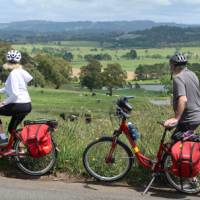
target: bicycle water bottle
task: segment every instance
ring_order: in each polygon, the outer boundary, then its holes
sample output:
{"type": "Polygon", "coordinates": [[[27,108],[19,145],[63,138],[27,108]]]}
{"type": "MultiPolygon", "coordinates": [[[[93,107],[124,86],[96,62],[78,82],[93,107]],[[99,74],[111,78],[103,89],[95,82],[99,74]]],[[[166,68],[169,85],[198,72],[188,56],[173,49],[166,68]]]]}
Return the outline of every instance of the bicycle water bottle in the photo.
{"type": "Polygon", "coordinates": [[[140,134],[139,133],[135,127],[134,124],[133,124],[130,122],[128,122],[128,128],[130,132],[133,139],[136,140],[138,139],[140,134]]]}

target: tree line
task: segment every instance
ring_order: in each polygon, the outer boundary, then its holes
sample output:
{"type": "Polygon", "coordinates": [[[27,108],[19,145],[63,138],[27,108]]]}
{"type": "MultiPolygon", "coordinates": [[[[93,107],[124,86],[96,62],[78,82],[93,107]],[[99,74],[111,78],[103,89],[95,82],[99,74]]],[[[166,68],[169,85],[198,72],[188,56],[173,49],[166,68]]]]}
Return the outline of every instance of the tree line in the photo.
{"type": "Polygon", "coordinates": [[[118,48],[125,47],[138,48],[136,47],[145,48],[152,48],[186,46],[199,46],[200,42],[200,29],[198,26],[184,27],[170,26],[164,25],[140,31],[135,31],[131,32],[124,29],[112,31],[107,31],[99,29],[91,30],[87,29],[82,31],[76,30],[66,32],[64,31],[57,31],[53,32],[49,31],[37,34],[33,31],[29,31],[21,30],[17,31],[17,33],[12,31],[0,30],[0,38],[10,42],[17,43],[46,43],[54,41],[59,41],[57,42],[66,41],[98,41],[101,47],[108,45],[109,47],[118,48]]]}
{"type": "Polygon", "coordinates": [[[169,65],[164,63],[160,63],[162,64],[153,64],[151,65],[141,64],[136,68],[135,72],[136,76],[136,80],[143,80],[154,79],[158,79],[162,76],[169,73],[169,65]]]}
{"type": "MultiPolygon", "coordinates": [[[[67,83],[72,80],[72,68],[70,64],[62,57],[56,56],[51,54],[43,53],[36,54],[33,58],[27,52],[22,52],[22,58],[21,63],[27,71],[31,73],[33,77],[32,85],[36,87],[41,87],[50,86],[59,89],[63,85],[67,83]]],[[[80,77],[79,78],[81,87],[87,87],[90,91],[101,88],[104,86],[108,88],[109,95],[113,95],[112,94],[113,87],[119,87],[123,86],[126,82],[126,78],[127,76],[126,72],[122,69],[121,65],[116,63],[108,64],[104,70],[102,64],[97,60],[91,59],[86,66],[81,67],[80,77]]],[[[11,49],[11,45],[4,42],[0,42],[0,64],[1,66],[6,62],[5,57],[6,52],[11,49]]],[[[0,74],[0,80],[5,82],[9,72],[1,67],[2,71],[0,74]]]]}
{"type": "MultiPolygon", "coordinates": [[[[59,88],[64,84],[70,81],[72,73],[72,68],[68,62],[64,59],[59,57],[53,56],[46,54],[39,54],[34,57],[32,57],[25,52],[21,52],[22,54],[22,58],[21,63],[24,67],[25,69],[31,73],[33,77],[33,81],[31,84],[37,87],[38,86],[43,87],[47,86],[51,86],[58,89],[59,88]]],[[[7,51],[11,49],[12,49],[10,44],[4,42],[0,42],[0,64],[1,66],[6,62],[5,57],[7,51]]],[[[9,72],[1,67],[2,71],[0,74],[0,79],[4,82],[9,72]]]]}

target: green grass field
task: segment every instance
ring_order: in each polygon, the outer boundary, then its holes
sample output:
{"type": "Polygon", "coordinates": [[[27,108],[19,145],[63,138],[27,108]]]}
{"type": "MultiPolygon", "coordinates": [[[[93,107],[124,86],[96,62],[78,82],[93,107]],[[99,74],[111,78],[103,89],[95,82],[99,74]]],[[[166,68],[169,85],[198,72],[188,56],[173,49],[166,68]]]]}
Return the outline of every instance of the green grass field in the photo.
{"type": "Polygon", "coordinates": [[[150,65],[158,63],[168,63],[168,59],[166,57],[173,54],[178,50],[185,53],[192,54],[192,56],[190,60],[191,63],[198,62],[200,61],[200,48],[196,47],[185,47],[177,49],[173,48],[146,49],[137,49],[137,53],[138,57],[136,60],[128,60],[120,57],[130,51],[130,49],[116,49],[100,48],[98,42],[74,41],[67,41],[65,42],[61,42],[61,44],[59,45],[55,43],[45,44],[31,44],[17,45],[13,45],[13,47],[20,50],[25,51],[32,55],[32,49],[34,48],[41,49],[41,51],[43,47],[49,47],[57,49],[61,49],[64,51],[70,51],[74,55],[74,59],[72,63],[71,64],[73,68],[79,68],[87,64],[83,57],[88,54],[109,53],[112,57],[112,61],[103,61],[102,63],[104,67],[108,64],[110,63],[114,63],[116,62],[121,64],[123,68],[127,71],[134,71],[139,64],[150,64],[150,65]],[[152,58],[152,56],[157,56],[155,55],[160,55],[160,57],[158,58],[152,58]],[[96,49],[94,52],[94,48],[96,49]],[[79,57],[82,56],[82,58],[79,57]]]}

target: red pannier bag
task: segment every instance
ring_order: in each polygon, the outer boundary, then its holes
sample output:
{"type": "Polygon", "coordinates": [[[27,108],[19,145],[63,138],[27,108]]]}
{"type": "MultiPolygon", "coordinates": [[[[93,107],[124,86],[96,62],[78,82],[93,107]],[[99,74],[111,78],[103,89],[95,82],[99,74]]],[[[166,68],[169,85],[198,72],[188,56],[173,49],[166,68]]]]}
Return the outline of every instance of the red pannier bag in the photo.
{"type": "Polygon", "coordinates": [[[171,151],[173,162],[172,167],[171,169],[174,174],[179,177],[188,178],[197,176],[200,171],[200,144],[199,142],[183,141],[177,141],[172,147],[171,151]]]}
{"type": "Polygon", "coordinates": [[[24,145],[26,145],[30,154],[34,157],[39,158],[48,154],[52,151],[52,143],[51,134],[49,130],[49,126],[45,124],[31,124],[23,127],[21,134],[21,139],[24,145]]]}

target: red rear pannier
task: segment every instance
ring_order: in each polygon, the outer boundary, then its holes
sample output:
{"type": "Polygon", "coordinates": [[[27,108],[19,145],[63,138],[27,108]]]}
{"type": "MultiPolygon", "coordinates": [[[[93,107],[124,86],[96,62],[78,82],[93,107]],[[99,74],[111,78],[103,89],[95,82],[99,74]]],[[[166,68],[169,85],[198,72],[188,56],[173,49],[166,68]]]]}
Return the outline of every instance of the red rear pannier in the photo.
{"type": "Polygon", "coordinates": [[[190,178],[188,177],[193,177],[197,176],[200,171],[200,144],[199,142],[183,141],[177,141],[172,147],[171,151],[173,160],[172,171],[176,176],[181,177],[190,178]]]}
{"type": "Polygon", "coordinates": [[[22,142],[26,145],[31,156],[38,158],[44,156],[48,154],[52,151],[52,143],[51,134],[49,130],[49,126],[45,124],[29,124],[31,125],[27,125],[22,129],[21,136],[22,142]]]}

